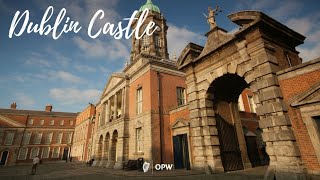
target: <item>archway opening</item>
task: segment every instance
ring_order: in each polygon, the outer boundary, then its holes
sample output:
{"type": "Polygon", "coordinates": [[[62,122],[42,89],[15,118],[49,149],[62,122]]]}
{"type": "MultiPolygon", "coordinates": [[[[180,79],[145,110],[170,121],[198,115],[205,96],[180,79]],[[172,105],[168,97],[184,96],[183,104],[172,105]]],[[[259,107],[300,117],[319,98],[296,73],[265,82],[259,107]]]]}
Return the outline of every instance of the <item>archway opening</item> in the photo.
{"type": "Polygon", "coordinates": [[[118,133],[116,129],[113,133],[112,138],[111,154],[110,159],[112,161],[117,161],[117,145],[118,133]]]}
{"type": "Polygon", "coordinates": [[[249,161],[247,153],[246,144],[243,131],[239,113],[238,104],[239,97],[243,90],[249,86],[244,79],[236,74],[226,74],[212,81],[207,93],[211,95],[210,96],[213,103],[213,108],[214,110],[220,145],[220,153],[223,167],[226,172],[229,171],[244,169],[244,167],[251,167],[250,161],[249,161]]]}
{"type": "Polygon", "coordinates": [[[104,155],[106,160],[109,160],[109,147],[110,139],[110,135],[111,134],[107,133],[105,139],[105,150],[104,151],[105,155],[104,155]]]}
{"type": "Polygon", "coordinates": [[[1,158],[0,165],[2,165],[2,166],[6,165],[9,154],[9,151],[3,151],[1,154],[1,158]]]}

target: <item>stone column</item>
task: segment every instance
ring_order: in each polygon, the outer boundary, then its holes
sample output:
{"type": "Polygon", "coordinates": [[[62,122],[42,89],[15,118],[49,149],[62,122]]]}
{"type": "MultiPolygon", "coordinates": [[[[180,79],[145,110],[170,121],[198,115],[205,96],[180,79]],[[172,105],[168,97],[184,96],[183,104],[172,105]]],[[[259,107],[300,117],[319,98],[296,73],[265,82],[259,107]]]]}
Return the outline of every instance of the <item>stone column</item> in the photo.
{"type": "Polygon", "coordinates": [[[117,140],[117,148],[115,149],[116,151],[116,158],[115,162],[114,169],[122,169],[123,167],[123,162],[124,150],[123,152],[124,148],[124,141],[123,137],[119,138],[117,140]]]}
{"type": "Polygon", "coordinates": [[[295,137],[291,128],[291,123],[287,111],[289,110],[283,101],[283,97],[279,85],[277,77],[275,73],[279,70],[278,61],[274,55],[274,51],[262,41],[257,42],[253,45],[248,45],[251,58],[251,65],[254,69],[253,74],[255,81],[250,84],[251,88],[254,92],[254,98],[257,105],[257,114],[260,118],[259,124],[263,131],[262,136],[265,143],[266,141],[266,150],[270,157],[270,170],[276,170],[277,175],[277,179],[281,179],[285,177],[288,179],[299,179],[305,171],[295,137]]]}
{"type": "Polygon", "coordinates": [[[102,155],[100,163],[100,167],[101,165],[102,167],[106,165],[107,163],[107,155],[106,151],[107,151],[106,147],[106,143],[108,142],[104,141],[103,140],[102,147],[102,155]]]}
{"type": "Polygon", "coordinates": [[[109,140],[108,155],[108,162],[107,160],[106,168],[113,168],[114,164],[114,162],[111,157],[112,155],[112,141],[114,140],[110,139],[109,140]]]}
{"type": "Polygon", "coordinates": [[[117,119],[117,107],[118,109],[117,104],[117,92],[114,96],[114,104],[115,110],[114,114],[115,112],[114,120],[117,119]]]}
{"type": "Polygon", "coordinates": [[[206,91],[208,88],[205,83],[201,84],[196,84],[196,78],[193,69],[189,68],[186,73],[188,73],[186,82],[188,87],[187,92],[189,105],[188,106],[190,113],[191,124],[190,122],[191,134],[192,156],[193,158],[192,169],[203,171],[207,173],[219,172],[223,172],[223,168],[220,156],[218,133],[216,126],[216,122],[214,117],[213,102],[207,100],[213,97],[207,97],[206,91]]]}

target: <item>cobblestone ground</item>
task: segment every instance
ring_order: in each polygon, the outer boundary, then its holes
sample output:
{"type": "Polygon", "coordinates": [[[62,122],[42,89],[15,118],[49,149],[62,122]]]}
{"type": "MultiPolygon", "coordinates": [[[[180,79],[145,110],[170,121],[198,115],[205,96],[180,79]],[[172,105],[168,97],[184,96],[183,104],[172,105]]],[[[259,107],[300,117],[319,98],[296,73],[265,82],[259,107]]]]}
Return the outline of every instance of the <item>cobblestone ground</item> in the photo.
{"type": "Polygon", "coordinates": [[[144,173],[140,171],[131,171],[117,170],[98,167],[89,167],[83,164],[75,163],[55,163],[53,164],[40,164],[37,169],[36,175],[30,175],[31,169],[31,165],[23,165],[8,167],[4,167],[0,168],[0,180],[41,180],[52,179],[85,180],[93,180],[97,179],[106,180],[112,179],[121,180],[130,180],[137,179],[141,180],[156,179],[173,179],[188,180],[195,179],[199,180],[214,179],[234,179],[238,180],[243,179],[263,179],[263,177],[267,167],[261,167],[253,169],[249,169],[241,171],[212,175],[207,175],[200,172],[183,170],[163,171],[157,171],[144,173]]]}

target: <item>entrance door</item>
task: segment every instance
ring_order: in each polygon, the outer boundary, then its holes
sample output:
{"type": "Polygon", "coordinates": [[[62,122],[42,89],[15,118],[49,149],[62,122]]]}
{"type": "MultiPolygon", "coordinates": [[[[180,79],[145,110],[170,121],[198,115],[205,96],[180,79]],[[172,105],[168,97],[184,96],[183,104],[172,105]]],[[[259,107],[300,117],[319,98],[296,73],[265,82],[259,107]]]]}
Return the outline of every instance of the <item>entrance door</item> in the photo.
{"type": "Polygon", "coordinates": [[[0,165],[6,165],[6,162],[8,157],[9,151],[3,151],[1,156],[1,160],[0,165]]]}
{"type": "Polygon", "coordinates": [[[187,134],[181,134],[183,135],[178,135],[173,137],[173,141],[174,157],[174,165],[175,169],[181,169],[186,168],[188,171],[190,168],[189,154],[188,145],[188,141],[187,134]]]}
{"type": "Polygon", "coordinates": [[[68,158],[68,152],[69,148],[64,148],[63,156],[62,160],[67,160],[68,158]]]}
{"type": "Polygon", "coordinates": [[[231,124],[230,124],[220,116],[221,115],[216,114],[216,119],[219,136],[220,145],[221,157],[222,163],[226,172],[229,171],[244,169],[240,150],[237,136],[235,126],[231,124]]]}

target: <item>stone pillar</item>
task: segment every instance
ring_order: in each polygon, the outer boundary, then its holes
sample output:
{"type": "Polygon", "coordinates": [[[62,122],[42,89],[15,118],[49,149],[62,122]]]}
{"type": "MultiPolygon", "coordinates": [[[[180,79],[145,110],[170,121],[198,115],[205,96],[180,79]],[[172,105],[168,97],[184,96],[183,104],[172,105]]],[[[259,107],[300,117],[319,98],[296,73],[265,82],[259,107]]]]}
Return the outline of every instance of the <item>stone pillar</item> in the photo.
{"type": "Polygon", "coordinates": [[[108,117],[107,121],[110,122],[111,106],[111,102],[109,98],[108,103],[108,117]]]}
{"type": "Polygon", "coordinates": [[[108,160],[106,166],[106,168],[113,168],[114,164],[114,162],[111,157],[112,155],[112,141],[114,140],[110,139],[109,141],[108,154],[108,160]]]}
{"type": "Polygon", "coordinates": [[[276,171],[277,180],[286,177],[286,179],[299,179],[302,174],[306,172],[302,162],[296,140],[292,129],[291,128],[291,123],[287,111],[289,110],[283,101],[283,97],[281,92],[276,74],[275,74],[279,69],[278,63],[276,57],[273,55],[274,51],[260,40],[253,45],[248,45],[248,51],[252,59],[250,62],[253,69],[254,69],[253,74],[254,81],[250,84],[251,88],[254,92],[254,98],[257,105],[257,114],[260,118],[259,124],[263,131],[262,136],[265,143],[266,141],[266,150],[270,157],[270,169],[276,171]]]}
{"type": "Polygon", "coordinates": [[[114,106],[115,110],[114,114],[116,114],[114,116],[114,120],[117,119],[117,107],[118,109],[117,104],[117,92],[114,96],[114,106]]]}
{"type": "Polygon", "coordinates": [[[100,163],[99,167],[100,166],[104,167],[107,163],[107,155],[106,151],[107,151],[106,147],[106,143],[108,142],[104,141],[103,140],[102,147],[102,155],[100,163]]]}
{"type": "Polygon", "coordinates": [[[123,162],[124,158],[123,160],[124,156],[123,158],[124,154],[124,140],[122,136],[121,138],[119,138],[117,139],[116,154],[116,158],[115,162],[114,169],[122,169],[123,167],[123,162]]]}
{"type": "Polygon", "coordinates": [[[251,168],[252,166],[252,165],[248,157],[247,149],[246,144],[245,137],[244,135],[241,121],[238,108],[238,103],[232,102],[230,103],[229,104],[230,110],[232,118],[233,121],[235,126],[238,140],[239,146],[241,153],[242,160],[243,162],[244,168],[251,168]]]}
{"type": "Polygon", "coordinates": [[[209,174],[219,172],[223,172],[223,168],[222,163],[220,156],[219,142],[218,133],[216,126],[216,121],[214,117],[213,103],[207,95],[207,87],[206,83],[200,84],[196,84],[196,78],[193,71],[191,76],[187,76],[187,81],[186,81],[188,89],[187,90],[190,114],[191,124],[190,122],[191,134],[192,155],[193,158],[192,169],[203,171],[209,174]]]}

